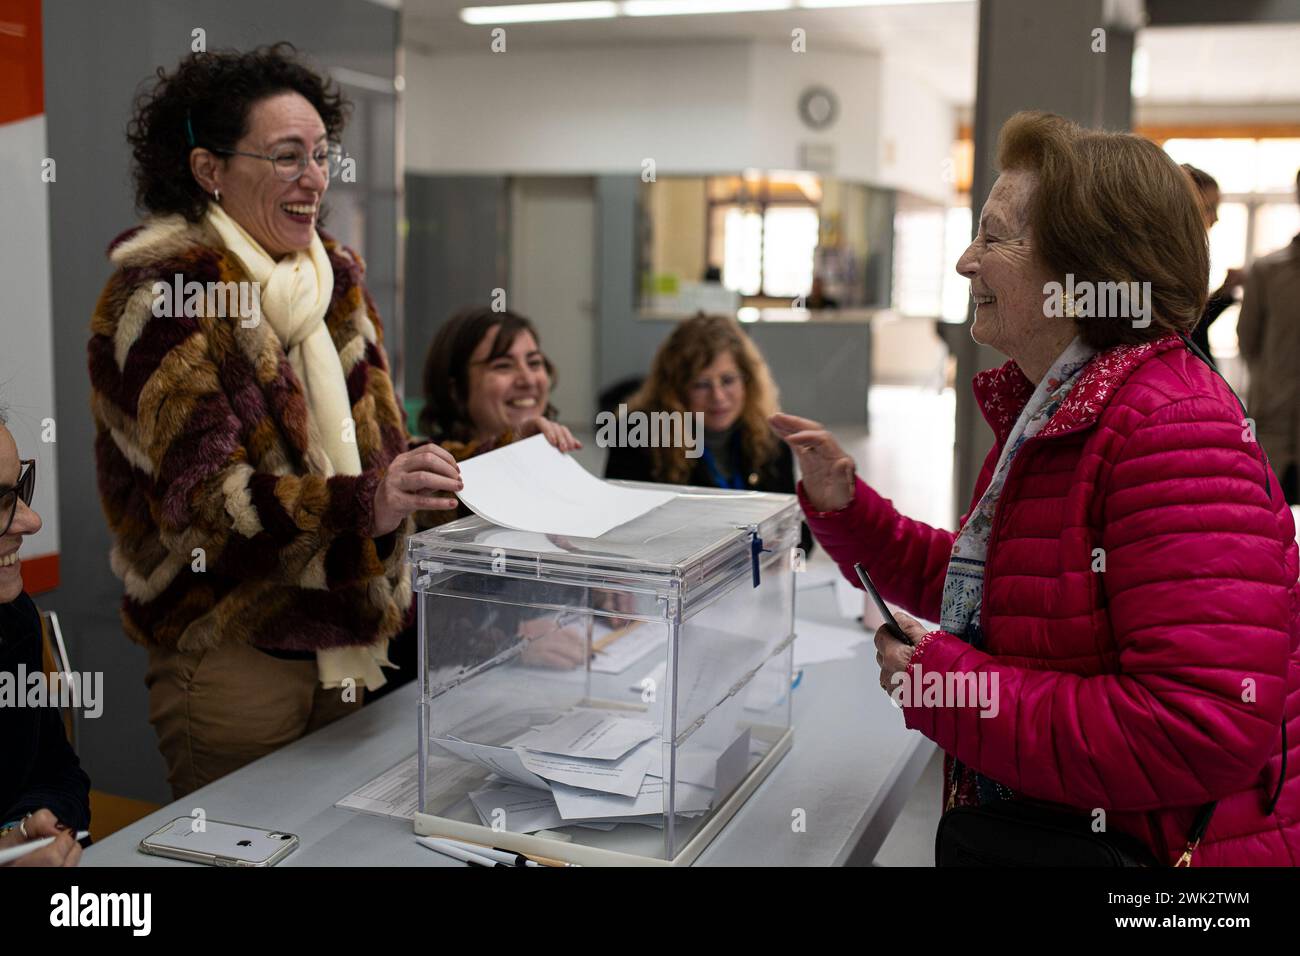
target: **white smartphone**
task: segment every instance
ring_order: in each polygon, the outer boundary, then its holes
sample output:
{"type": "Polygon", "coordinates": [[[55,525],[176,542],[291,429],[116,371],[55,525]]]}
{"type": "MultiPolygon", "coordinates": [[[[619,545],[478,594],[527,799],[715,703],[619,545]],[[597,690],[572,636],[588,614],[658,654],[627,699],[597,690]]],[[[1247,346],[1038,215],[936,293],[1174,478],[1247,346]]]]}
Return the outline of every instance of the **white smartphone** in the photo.
{"type": "Polygon", "coordinates": [[[169,822],[141,841],[138,849],[148,854],[216,866],[257,867],[273,866],[298,847],[300,838],[293,834],[186,816],[181,816],[169,822]]]}

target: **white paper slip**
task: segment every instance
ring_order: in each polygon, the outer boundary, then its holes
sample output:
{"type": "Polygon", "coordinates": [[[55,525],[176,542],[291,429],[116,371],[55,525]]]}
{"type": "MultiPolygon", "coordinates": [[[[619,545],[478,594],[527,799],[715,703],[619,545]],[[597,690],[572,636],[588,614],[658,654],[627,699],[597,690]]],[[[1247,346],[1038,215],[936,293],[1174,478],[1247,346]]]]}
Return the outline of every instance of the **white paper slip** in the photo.
{"type": "Polygon", "coordinates": [[[484,827],[503,828],[509,832],[526,833],[568,825],[560,816],[553,797],[550,793],[530,788],[506,786],[500,788],[475,791],[467,794],[484,827]]]}
{"type": "Polygon", "coordinates": [[[866,645],[870,636],[867,631],[853,623],[847,623],[842,626],[830,626],[811,621],[795,620],[796,639],[794,645],[794,666],[797,668],[812,664],[849,659],[855,656],[857,648],[866,645]]]}
{"type": "Polygon", "coordinates": [[[639,745],[629,755],[627,759],[644,754],[648,756],[647,777],[663,777],[662,767],[663,744],[660,738],[656,736],[639,745]]]}
{"type": "Polygon", "coordinates": [[[622,716],[614,712],[580,708],[576,708],[552,723],[535,729],[535,733],[528,736],[526,746],[530,751],[603,760],[617,760],[644,741],[658,734],[654,724],[645,719],[622,716]]]}
{"type": "Polygon", "coordinates": [[[504,829],[511,832],[528,833],[568,826],[577,826],[599,830],[612,830],[618,821],[567,821],[560,817],[553,798],[550,794],[538,790],[507,785],[503,787],[472,792],[468,796],[483,825],[488,827],[504,829]]]}
{"type": "Polygon", "coordinates": [[[518,753],[510,748],[471,743],[454,737],[431,738],[430,742],[451,753],[523,786],[546,790],[550,786],[544,779],[530,772],[524,765],[518,753]]]}
{"type": "Polygon", "coordinates": [[[593,539],[675,498],[676,491],[652,491],[614,486],[590,474],[570,456],[558,451],[541,434],[462,461],[459,465],[464,486],[458,497],[476,514],[501,527],[546,534],[593,539]]]}
{"type": "MultiPolygon", "coordinates": [[[[612,818],[622,818],[664,813],[665,805],[662,779],[646,777],[637,796],[629,797],[602,793],[556,784],[552,787],[555,804],[564,820],[596,820],[612,818]]],[[[712,789],[679,782],[675,791],[676,813],[686,813],[708,810],[712,798],[712,789]]]]}
{"type": "MultiPolygon", "coordinates": [[[[379,815],[411,819],[418,810],[418,796],[419,776],[417,755],[413,755],[337,802],[334,806],[379,815]]],[[[467,770],[463,762],[430,757],[430,774],[438,782],[449,782],[467,770]]]]}
{"type": "Polygon", "coordinates": [[[648,751],[642,752],[635,749],[620,761],[593,760],[545,753],[537,753],[518,747],[516,751],[527,770],[547,780],[597,791],[630,796],[637,794],[651,764],[652,754],[648,751]]]}
{"type": "MultiPolygon", "coordinates": [[[[616,638],[597,652],[590,668],[594,672],[614,674],[622,672],[650,653],[665,646],[666,638],[662,629],[642,624],[616,638]]],[[[592,639],[594,644],[615,630],[598,622],[593,629],[592,639]]]]}

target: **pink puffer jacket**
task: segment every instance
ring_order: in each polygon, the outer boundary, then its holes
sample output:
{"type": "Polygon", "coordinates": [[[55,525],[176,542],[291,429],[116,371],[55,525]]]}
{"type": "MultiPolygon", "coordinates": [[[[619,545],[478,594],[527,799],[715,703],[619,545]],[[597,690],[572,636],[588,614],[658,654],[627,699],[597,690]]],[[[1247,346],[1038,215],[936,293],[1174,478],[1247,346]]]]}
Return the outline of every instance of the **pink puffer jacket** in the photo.
{"type": "MultiPolygon", "coordinates": [[[[1030,798],[1107,814],[1107,825],[1142,839],[1159,859],[1173,863],[1180,856],[1197,807],[1210,800],[1219,801],[1194,865],[1295,865],[1300,862],[1300,571],[1292,516],[1229,390],[1173,335],[1145,345],[1117,347],[1097,356],[1052,419],[1015,458],[993,521],[982,609],[985,648],[977,651],[951,634],[934,631],[918,645],[908,672],[988,672],[997,677],[999,710],[988,718],[976,707],[904,706],[905,721],[970,767],[1030,798]],[[1276,809],[1266,812],[1283,768],[1283,716],[1290,753],[1276,809]]],[[[854,584],[853,562],[861,560],[886,598],[922,618],[937,621],[953,534],[908,519],[860,481],[852,504],[840,512],[818,513],[799,492],[813,533],[854,584]]],[[[989,483],[1003,442],[1034,388],[1013,362],[975,377],[976,396],[998,440],[984,463],[974,501],[989,483]]]]}

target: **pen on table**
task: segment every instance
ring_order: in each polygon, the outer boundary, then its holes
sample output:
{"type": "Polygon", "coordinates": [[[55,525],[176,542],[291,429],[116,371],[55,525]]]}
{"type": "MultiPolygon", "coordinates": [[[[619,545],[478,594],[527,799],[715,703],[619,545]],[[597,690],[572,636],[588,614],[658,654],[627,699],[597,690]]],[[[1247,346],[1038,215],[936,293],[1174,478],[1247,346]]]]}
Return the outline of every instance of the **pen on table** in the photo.
{"type": "Polygon", "coordinates": [[[447,841],[424,837],[417,837],[417,842],[434,851],[474,866],[493,867],[505,867],[510,865],[464,849],[447,841]]]}
{"type": "Polygon", "coordinates": [[[523,854],[503,849],[465,841],[461,841],[448,838],[438,838],[436,842],[450,845],[509,866],[541,866],[542,864],[530,859],[523,854]]]}
{"type": "Polygon", "coordinates": [[[450,838],[420,838],[422,842],[428,840],[430,848],[434,848],[432,844],[439,843],[462,848],[466,851],[507,865],[520,866],[571,867],[578,865],[556,859],[532,854],[528,854],[497,847],[492,847],[468,841],[454,840],[450,838]]]}
{"type": "MultiPolygon", "coordinates": [[[[54,842],[58,838],[54,836],[48,836],[25,842],[17,846],[0,851],[0,864],[8,863],[21,858],[54,842]]],[[[90,836],[89,831],[78,831],[75,836],[76,841],[80,841],[90,836]]]]}

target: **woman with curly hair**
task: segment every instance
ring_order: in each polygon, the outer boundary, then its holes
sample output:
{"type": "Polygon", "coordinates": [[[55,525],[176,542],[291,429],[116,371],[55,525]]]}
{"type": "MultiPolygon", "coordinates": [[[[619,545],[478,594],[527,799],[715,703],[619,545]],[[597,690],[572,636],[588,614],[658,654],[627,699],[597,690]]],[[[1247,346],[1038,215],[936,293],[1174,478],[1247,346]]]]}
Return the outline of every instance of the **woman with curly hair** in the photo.
{"type": "MultiPolygon", "coordinates": [[[[657,351],[647,380],[628,402],[628,411],[650,414],[665,412],[698,416],[703,423],[702,449],[693,450],[682,447],[610,447],[604,477],[608,478],[794,494],[795,488],[793,457],[769,424],[769,417],[778,411],[778,391],[761,353],[734,319],[723,316],[699,314],[679,325],[657,351]]],[[[806,554],[812,547],[812,537],[805,526],[801,544],[806,554]]]]}
{"type": "Polygon", "coordinates": [[[147,218],[110,244],[115,270],[96,305],[89,348],[97,471],[102,504],[114,537],[111,564],[125,586],[122,619],[129,638],[147,647],[150,712],[175,796],[181,796],[357,708],[363,691],[383,684],[387,642],[409,616],[412,593],[402,554],[413,511],[454,507],[460,469],[436,444],[410,450],[384,353],[380,318],[365,287],[363,260],[319,229],[321,204],[337,165],[347,105],[331,84],[298,60],[291,45],[246,51],[190,55],[139,97],[129,129],[137,203],[147,218]]]}

